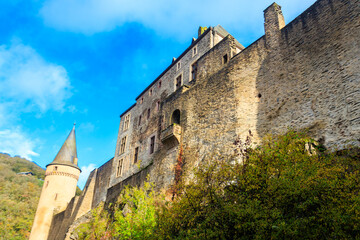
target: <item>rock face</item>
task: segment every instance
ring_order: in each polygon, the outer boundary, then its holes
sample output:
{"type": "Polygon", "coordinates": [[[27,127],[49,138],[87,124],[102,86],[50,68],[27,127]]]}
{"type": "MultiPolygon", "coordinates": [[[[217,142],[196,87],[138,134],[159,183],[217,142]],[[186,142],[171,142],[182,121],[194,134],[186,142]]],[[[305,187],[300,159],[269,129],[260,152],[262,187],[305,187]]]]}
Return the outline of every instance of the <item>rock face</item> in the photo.
{"type": "MultiPolygon", "coordinates": [[[[199,36],[180,57],[174,59],[172,64],[137,97],[136,103],[121,115],[117,144],[114,158],[96,171],[92,208],[102,201],[109,202],[114,201],[125,185],[140,185],[148,178],[160,189],[166,191],[174,182],[176,165],[180,155],[186,177],[191,176],[191,170],[210,154],[215,153],[223,155],[232,154],[234,149],[233,141],[239,137],[245,139],[250,129],[253,134],[255,142],[259,143],[261,137],[268,133],[284,133],[289,127],[297,129],[308,129],[314,138],[321,141],[329,148],[344,147],[348,142],[359,146],[360,126],[360,26],[360,0],[319,0],[285,27],[284,19],[279,5],[273,4],[264,11],[265,23],[265,35],[246,48],[240,44],[220,26],[199,29],[199,36]]],[[[65,219],[57,218],[60,223],[65,219]]]]}

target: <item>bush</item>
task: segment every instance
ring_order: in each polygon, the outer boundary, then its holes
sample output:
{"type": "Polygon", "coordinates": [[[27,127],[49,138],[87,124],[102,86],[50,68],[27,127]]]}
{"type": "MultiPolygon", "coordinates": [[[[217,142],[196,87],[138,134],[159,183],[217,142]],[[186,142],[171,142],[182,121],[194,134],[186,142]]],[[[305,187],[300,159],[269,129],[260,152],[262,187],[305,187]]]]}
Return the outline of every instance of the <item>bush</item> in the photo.
{"type": "Polygon", "coordinates": [[[154,234],[156,225],[155,206],[155,196],[153,186],[149,183],[145,182],[143,188],[133,187],[126,187],[119,197],[117,203],[108,209],[104,209],[103,205],[99,206],[92,211],[92,216],[90,221],[79,226],[76,230],[79,239],[83,240],[87,240],[126,239],[130,239],[134,240],[139,239],[155,239],[154,234]]]}
{"type": "Polygon", "coordinates": [[[303,134],[290,131],[287,135],[276,137],[267,137],[262,146],[252,150],[247,144],[237,141],[238,149],[242,162],[237,155],[231,159],[221,160],[221,157],[214,157],[197,170],[195,177],[190,183],[183,186],[183,193],[172,202],[160,209],[158,223],[159,238],[166,239],[349,239],[360,238],[360,230],[359,163],[360,155],[358,149],[332,153],[320,153],[317,149],[315,142],[303,134]]]}

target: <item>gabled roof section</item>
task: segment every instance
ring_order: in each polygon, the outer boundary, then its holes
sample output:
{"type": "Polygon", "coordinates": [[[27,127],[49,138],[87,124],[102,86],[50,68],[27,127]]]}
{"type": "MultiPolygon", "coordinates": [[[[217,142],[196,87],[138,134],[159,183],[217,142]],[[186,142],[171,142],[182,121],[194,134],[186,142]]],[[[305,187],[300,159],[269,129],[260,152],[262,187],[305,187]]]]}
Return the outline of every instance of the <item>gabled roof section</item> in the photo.
{"type": "Polygon", "coordinates": [[[80,169],[77,164],[77,152],[75,134],[75,123],[74,126],[61,148],[57,154],[54,160],[49,164],[46,166],[58,164],[61,165],[65,165],[74,167],[80,170],[80,169]]]}
{"type": "MultiPolygon", "coordinates": [[[[220,25],[218,25],[214,27],[214,31],[215,31],[221,36],[224,38],[229,35],[231,35],[220,25]]],[[[241,49],[241,50],[245,48],[242,44],[241,44],[234,38],[236,46],[240,49],[241,49]]]]}

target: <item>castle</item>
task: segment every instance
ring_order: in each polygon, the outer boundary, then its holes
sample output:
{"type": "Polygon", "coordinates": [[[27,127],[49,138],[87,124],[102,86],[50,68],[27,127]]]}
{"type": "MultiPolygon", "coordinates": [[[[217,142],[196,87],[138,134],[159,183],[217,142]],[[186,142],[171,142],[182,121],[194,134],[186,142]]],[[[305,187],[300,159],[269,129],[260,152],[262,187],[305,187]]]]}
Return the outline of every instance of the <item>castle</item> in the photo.
{"type": "Polygon", "coordinates": [[[257,144],[261,141],[261,137],[268,133],[284,133],[288,128],[305,129],[318,141],[331,148],[340,148],[349,143],[360,146],[360,0],[318,0],[302,14],[286,25],[279,5],[274,3],[264,10],[265,24],[265,34],[249,46],[245,48],[224,29],[220,26],[199,29],[198,38],[193,40],[190,46],[136,98],[136,103],[121,114],[116,150],[113,158],[91,173],[81,196],[72,198],[67,204],[67,208],[53,216],[48,239],[70,239],[71,230],[79,223],[85,219],[87,213],[101,202],[109,203],[115,200],[125,185],[140,185],[147,179],[155,184],[158,189],[166,192],[174,182],[177,157],[181,154],[187,174],[211,153],[226,155],[232,154],[234,147],[233,142],[238,137],[245,139],[250,129],[257,144]]]}

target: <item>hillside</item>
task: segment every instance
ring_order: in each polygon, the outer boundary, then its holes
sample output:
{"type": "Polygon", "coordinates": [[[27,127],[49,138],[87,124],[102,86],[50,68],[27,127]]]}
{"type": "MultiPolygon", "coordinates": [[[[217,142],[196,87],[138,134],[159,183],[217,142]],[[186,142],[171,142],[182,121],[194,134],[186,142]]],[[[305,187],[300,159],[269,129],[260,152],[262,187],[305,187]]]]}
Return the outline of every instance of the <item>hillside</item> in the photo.
{"type": "Polygon", "coordinates": [[[6,154],[0,154],[0,239],[10,239],[14,240],[23,239],[27,239],[29,235],[39,198],[43,182],[45,170],[34,163],[19,157],[12,157],[6,154]],[[26,176],[18,175],[19,172],[27,172],[30,171],[35,175],[33,176],[26,176]]]}

